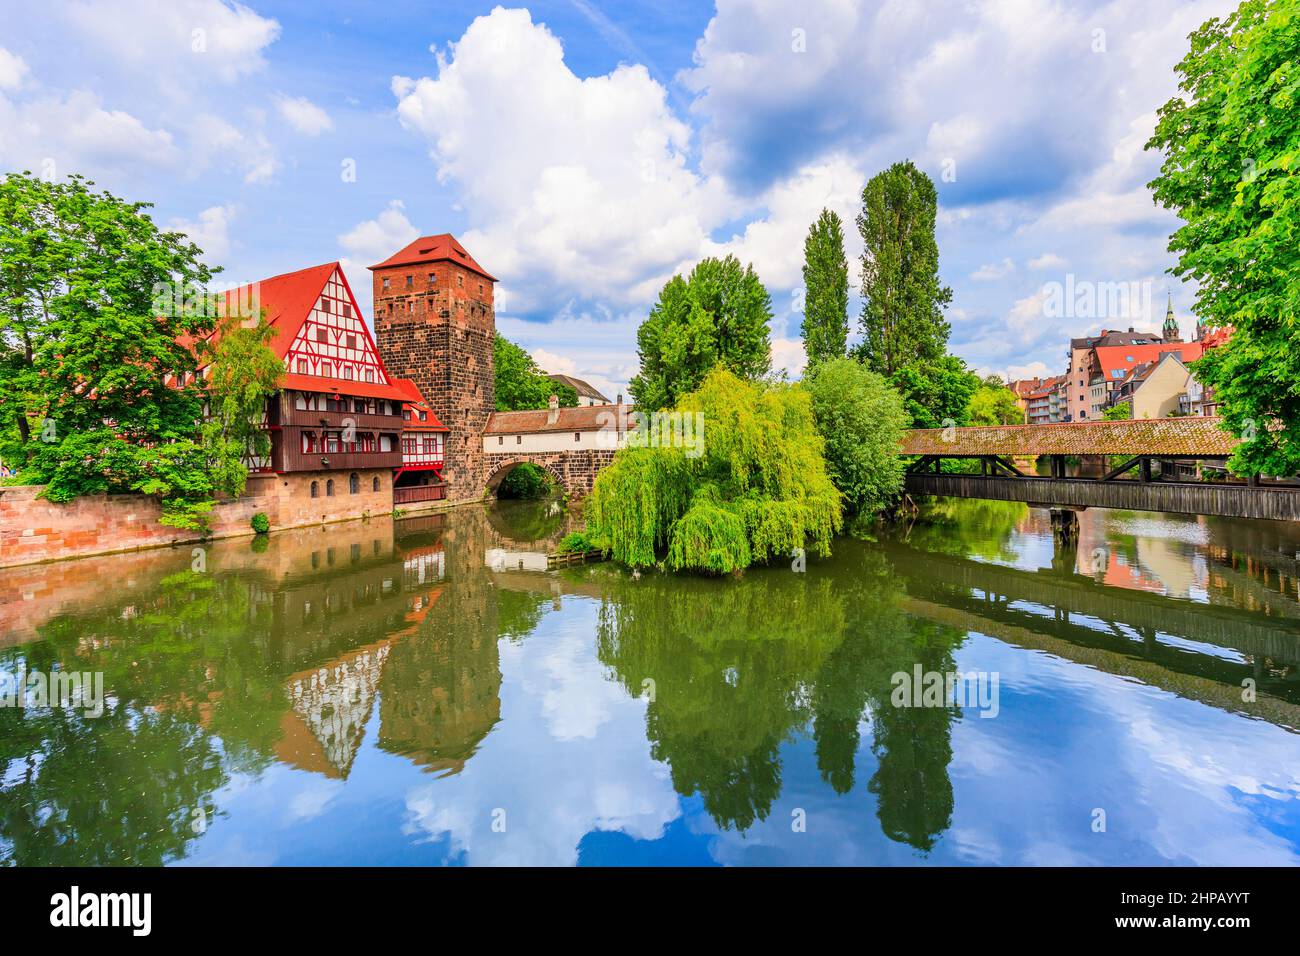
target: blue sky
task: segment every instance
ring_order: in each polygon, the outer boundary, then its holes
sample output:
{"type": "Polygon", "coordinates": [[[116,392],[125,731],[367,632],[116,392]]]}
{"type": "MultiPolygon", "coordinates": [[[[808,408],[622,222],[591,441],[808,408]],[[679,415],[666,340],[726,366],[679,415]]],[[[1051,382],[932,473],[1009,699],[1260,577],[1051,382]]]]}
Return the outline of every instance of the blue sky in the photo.
{"type": "Polygon", "coordinates": [[[1233,7],[1226,0],[885,2],[737,0],[716,3],[561,0],[509,7],[460,2],[293,3],[168,0],[51,4],[38,19],[19,0],[0,1],[0,167],[82,173],[122,196],[153,202],[158,221],[189,232],[231,281],[248,281],[339,258],[368,312],[366,268],[420,234],[452,231],[499,279],[498,325],[553,371],[581,375],[608,392],[620,391],[636,368],[635,330],[664,280],[706,255],[732,252],[754,265],[773,295],[774,361],[797,374],[803,360],[798,335],[803,236],[823,205],[846,218],[851,260],[861,252],[852,223],[865,179],[896,160],[910,158],[937,181],[941,275],[954,288],[952,348],[979,369],[1017,375],[1059,372],[1067,338],[1106,326],[1156,328],[1169,293],[1189,335],[1192,290],[1166,275],[1171,215],[1153,206],[1146,188],[1159,159],[1143,149],[1159,106],[1173,93],[1188,31],[1233,7]],[[1137,311],[1049,316],[1047,286],[1072,281],[1137,284],[1146,297],[1137,311]]]}

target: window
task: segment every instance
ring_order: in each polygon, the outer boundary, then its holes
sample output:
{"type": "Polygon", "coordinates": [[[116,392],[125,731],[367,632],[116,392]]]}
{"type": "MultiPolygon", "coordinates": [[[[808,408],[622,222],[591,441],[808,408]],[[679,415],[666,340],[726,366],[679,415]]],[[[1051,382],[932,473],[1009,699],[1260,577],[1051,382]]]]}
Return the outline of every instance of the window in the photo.
{"type": "MultiPolygon", "coordinates": [[[[372,492],[380,492],[380,480],[378,476],[372,477],[372,492]]],[[[378,547],[378,541],[375,542],[376,550],[376,554],[378,547]]]]}
{"type": "Polygon", "coordinates": [[[379,444],[380,452],[391,452],[393,449],[392,435],[381,435],[379,439],[379,444]]]}
{"type": "Polygon", "coordinates": [[[365,375],[366,381],[372,383],[375,381],[375,373],[372,368],[368,368],[365,375]]]}
{"type": "Polygon", "coordinates": [[[433,271],[428,274],[428,283],[432,285],[436,280],[436,275],[433,271]]]}
{"type": "MultiPolygon", "coordinates": [[[[319,497],[319,486],[317,481],[312,481],[310,485],[310,497],[315,498],[319,497]]],[[[312,557],[315,557],[314,553],[312,557]]]]}
{"type": "Polygon", "coordinates": [[[457,275],[457,281],[458,287],[463,287],[464,284],[463,279],[463,275],[457,275]]]}
{"type": "Polygon", "coordinates": [[[334,496],[334,479],[329,479],[326,483],[326,496],[334,496]]]}
{"type": "Polygon", "coordinates": [[[1126,358],[1126,362],[1133,363],[1134,359],[1132,355],[1127,355],[1126,358]]]}
{"type": "Polygon", "coordinates": [[[360,481],[358,473],[352,473],[349,478],[349,494],[358,494],[360,490],[360,481]]]}
{"type": "Polygon", "coordinates": [[[326,299],[322,299],[320,307],[323,312],[329,313],[331,310],[331,304],[330,300],[326,299]]]}
{"type": "Polygon", "coordinates": [[[348,348],[356,348],[356,338],[355,334],[348,334],[346,338],[346,343],[348,348]]]}
{"type": "Polygon", "coordinates": [[[308,374],[309,365],[307,360],[303,358],[299,358],[296,362],[296,369],[298,374],[308,374]]]}
{"type": "Polygon", "coordinates": [[[407,275],[406,278],[406,284],[405,282],[407,288],[413,288],[413,275],[407,275]]]}
{"type": "Polygon", "coordinates": [[[323,327],[318,327],[316,331],[316,339],[318,343],[324,344],[328,342],[328,335],[327,330],[323,327]]]}
{"type": "Polygon", "coordinates": [[[382,286],[383,290],[387,291],[389,289],[390,285],[389,279],[386,276],[382,281],[382,286]]]}
{"type": "Polygon", "coordinates": [[[499,435],[498,440],[498,445],[502,445],[504,441],[504,437],[499,435]]]}
{"type": "Polygon", "coordinates": [[[522,438],[521,434],[516,436],[516,441],[517,445],[521,444],[522,442],[522,438]]]}
{"type": "Polygon", "coordinates": [[[303,392],[295,392],[295,408],[299,410],[307,410],[307,399],[303,392]]]}
{"type": "Polygon", "coordinates": [[[342,370],[343,372],[343,378],[346,380],[352,380],[354,377],[353,368],[350,366],[344,366],[342,370]]]}
{"type": "Polygon", "coordinates": [[[325,377],[332,377],[333,371],[331,362],[322,362],[319,374],[325,377]]]}
{"type": "Polygon", "coordinates": [[[349,303],[344,303],[342,306],[342,313],[344,317],[350,318],[352,313],[351,312],[351,307],[349,303]]]}
{"type": "Polygon", "coordinates": [[[337,432],[329,432],[325,434],[325,450],[327,454],[334,454],[339,453],[341,444],[340,441],[340,434],[337,432]]]}
{"type": "Polygon", "coordinates": [[[581,432],[574,432],[574,438],[575,442],[580,442],[581,438],[581,432]]]}

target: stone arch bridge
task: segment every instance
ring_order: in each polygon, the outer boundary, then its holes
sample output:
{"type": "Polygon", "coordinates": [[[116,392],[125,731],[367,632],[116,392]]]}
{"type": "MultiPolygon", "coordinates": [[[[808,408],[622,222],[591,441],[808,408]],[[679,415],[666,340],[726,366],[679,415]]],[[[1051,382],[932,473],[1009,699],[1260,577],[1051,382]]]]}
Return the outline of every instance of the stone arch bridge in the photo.
{"type": "Polygon", "coordinates": [[[551,474],[566,494],[575,497],[590,495],[597,474],[611,463],[615,453],[625,442],[628,431],[636,428],[635,411],[624,403],[570,408],[562,408],[492,413],[483,433],[483,460],[484,492],[493,496],[507,473],[520,464],[529,463],[539,466],[551,474]]]}

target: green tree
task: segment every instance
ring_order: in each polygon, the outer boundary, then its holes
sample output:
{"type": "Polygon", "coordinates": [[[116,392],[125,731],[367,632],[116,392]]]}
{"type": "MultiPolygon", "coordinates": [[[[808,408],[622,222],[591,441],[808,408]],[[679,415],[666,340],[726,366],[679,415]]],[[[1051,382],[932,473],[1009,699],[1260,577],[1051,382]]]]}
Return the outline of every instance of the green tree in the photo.
{"type": "Polygon", "coordinates": [[[979,378],[970,371],[961,359],[952,355],[943,355],[936,359],[905,364],[890,377],[890,383],[901,395],[914,428],[939,428],[951,423],[960,426],[969,424],[970,399],[979,386],[979,378]]]}
{"type": "Polygon", "coordinates": [[[1024,424],[1025,416],[1018,403],[1016,395],[996,376],[987,376],[972,394],[968,404],[967,423],[976,426],[992,426],[1018,424],[1024,424]]]}
{"type": "Polygon", "coordinates": [[[1190,36],[1191,49],[1177,67],[1182,93],[1161,107],[1155,132],[1146,146],[1165,152],[1160,174],[1150,185],[1157,203],[1175,211],[1185,223],[1172,235],[1168,249],[1180,256],[1172,273],[1197,281],[1196,312],[1212,326],[1236,329],[1227,343],[1208,351],[1193,367],[1198,380],[1214,389],[1221,406],[1224,427],[1245,438],[1230,462],[1238,473],[1288,475],[1300,472],[1300,324],[1300,242],[1296,242],[1300,208],[1300,9],[1294,0],[1246,0],[1228,18],[1211,18],[1190,36]]]}
{"type": "Polygon", "coordinates": [[[267,457],[271,449],[271,440],[264,423],[268,402],[277,397],[285,366],[269,345],[276,331],[261,315],[253,323],[236,314],[222,318],[217,332],[200,351],[207,363],[208,416],[201,430],[201,440],[207,454],[214,487],[220,492],[233,497],[244,494],[250,459],[267,457]]]}
{"type": "Polygon", "coordinates": [[[1132,409],[1131,402],[1123,402],[1106,409],[1102,416],[1105,421],[1125,420],[1132,418],[1132,409]]]}
{"type": "Polygon", "coordinates": [[[802,325],[802,335],[809,370],[826,360],[845,356],[848,330],[848,264],[845,256],[842,224],[838,214],[824,208],[817,221],[811,226],[805,241],[803,275],[805,290],[805,310],[802,325]]]}
{"type": "Polygon", "coordinates": [[[699,444],[632,441],[597,478],[587,508],[589,540],[622,563],[636,567],[662,563],[668,569],[724,574],[806,549],[821,555],[829,555],[831,538],[841,528],[842,497],[827,475],[822,442],[814,423],[810,395],[800,386],[746,382],[721,366],[709,374],[699,389],[683,397],[676,410],[690,422],[704,421],[705,432],[699,444]]]}
{"type": "Polygon", "coordinates": [[[161,232],[145,212],[150,204],[125,202],[78,176],[53,184],[26,173],[11,174],[0,183],[0,414],[6,419],[0,435],[10,441],[0,454],[21,471],[22,480],[46,484],[45,497],[61,502],[86,493],[140,491],[162,496],[165,510],[182,499],[187,503],[210,495],[203,454],[196,440],[205,390],[194,378],[197,357],[187,344],[210,333],[216,317],[206,308],[158,308],[160,289],[181,294],[161,297],[170,303],[193,298],[213,274],[200,260],[201,251],[180,234],[161,232]],[[183,386],[170,377],[184,374],[183,386]]]}
{"type": "Polygon", "coordinates": [[[494,375],[497,411],[514,411],[546,408],[551,394],[558,396],[561,407],[577,407],[578,397],[575,389],[550,379],[524,349],[497,333],[494,339],[494,375]]]}
{"type": "Polygon", "coordinates": [[[804,381],[810,394],[817,428],[825,442],[827,472],[851,510],[862,514],[878,511],[896,499],[902,490],[904,467],[898,449],[909,420],[901,398],[882,377],[849,358],[832,358],[817,366],[804,381]]]}
{"type": "Polygon", "coordinates": [[[942,313],[952,297],[951,289],[941,285],[938,272],[938,249],[935,234],[937,194],[931,179],[910,162],[897,163],[870,179],[863,191],[863,209],[856,222],[864,243],[862,259],[862,310],[860,322],[865,337],[858,352],[869,368],[889,378],[907,364],[936,361],[944,355],[950,328],[942,313]]]}
{"type": "Polygon", "coordinates": [[[698,388],[713,368],[719,364],[744,380],[757,380],[770,371],[770,321],[772,317],[770,296],[753,269],[731,255],[723,259],[707,258],[697,264],[688,277],[673,276],[661,291],[659,299],[637,332],[640,369],[628,385],[631,394],[640,409],[657,410],[673,407],[681,396],[698,388]]]}

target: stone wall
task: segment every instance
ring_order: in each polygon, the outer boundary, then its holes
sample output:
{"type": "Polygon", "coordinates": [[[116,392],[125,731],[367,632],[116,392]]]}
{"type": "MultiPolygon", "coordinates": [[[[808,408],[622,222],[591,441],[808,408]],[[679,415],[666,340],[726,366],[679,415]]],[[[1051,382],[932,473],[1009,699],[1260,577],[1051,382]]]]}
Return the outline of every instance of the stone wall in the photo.
{"type": "MultiPolygon", "coordinates": [[[[140,495],[89,495],[59,505],[38,497],[42,486],[0,487],[0,568],[53,560],[166,546],[201,540],[199,534],[159,524],[161,510],[156,498],[140,495]]],[[[262,511],[276,530],[392,513],[392,477],[390,469],[357,470],[358,493],[350,493],[350,471],[251,476],[244,497],[217,503],[211,514],[211,538],[251,535],[251,516],[262,511]],[[317,497],[311,497],[311,483],[317,483],[317,497]],[[329,481],[334,482],[333,495],[329,494],[329,481]]]]}

